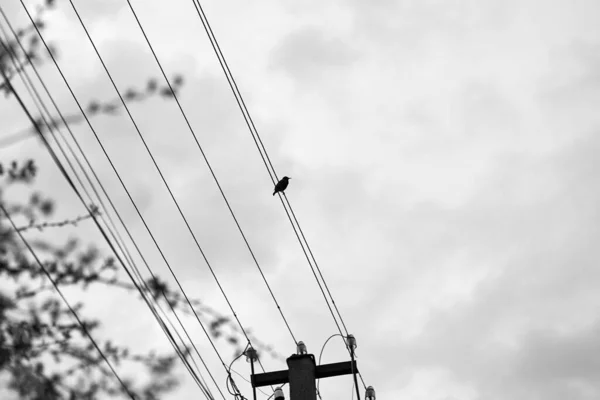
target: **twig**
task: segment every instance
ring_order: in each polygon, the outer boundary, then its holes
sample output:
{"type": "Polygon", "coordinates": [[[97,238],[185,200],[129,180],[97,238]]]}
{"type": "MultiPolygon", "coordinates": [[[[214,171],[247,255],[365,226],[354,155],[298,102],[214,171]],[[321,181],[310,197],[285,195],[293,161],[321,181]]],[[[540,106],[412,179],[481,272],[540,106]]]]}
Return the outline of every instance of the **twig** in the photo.
{"type": "MultiPolygon", "coordinates": [[[[54,222],[46,222],[38,224],[35,224],[33,220],[31,221],[30,225],[24,226],[17,229],[18,232],[23,232],[34,228],[39,230],[43,230],[44,228],[61,227],[68,225],[76,226],[80,222],[84,220],[92,218],[94,216],[91,214],[83,215],[75,218],[62,221],[54,222]]],[[[99,215],[99,211],[92,210],[95,211],[94,215],[99,215]]]]}

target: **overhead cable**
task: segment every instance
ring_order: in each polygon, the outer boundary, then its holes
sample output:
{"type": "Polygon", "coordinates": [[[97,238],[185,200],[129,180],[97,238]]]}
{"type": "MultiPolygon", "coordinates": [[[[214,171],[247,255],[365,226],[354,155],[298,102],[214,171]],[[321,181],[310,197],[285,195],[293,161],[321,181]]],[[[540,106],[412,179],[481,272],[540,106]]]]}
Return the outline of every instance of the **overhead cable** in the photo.
{"type": "MultiPolygon", "coordinates": [[[[23,242],[35,260],[55,289],[83,331],[109,368],[125,392],[132,400],[136,400],[135,396],[130,390],[114,368],[112,364],[108,359],[90,333],[85,325],[81,320],[75,310],[70,304],[44,265],[40,260],[31,246],[19,230],[4,206],[0,202],[0,208],[13,227],[14,230],[23,242]]],[[[4,77],[6,82],[9,82],[8,78],[4,71],[0,68],[0,72],[4,77]]]]}
{"type": "Polygon", "coordinates": [[[165,79],[183,117],[191,133],[198,148],[202,155],[213,178],[242,237],[248,249],[255,264],[258,269],[269,292],[295,344],[297,342],[288,322],[284,315],[282,310],[274,294],[250,245],[221,186],[211,165],[186,115],[176,93],[173,89],[169,80],[139,19],[130,1],[126,0],[144,37],[160,69],[162,74],[165,79]]]}
{"type": "MultiPolygon", "coordinates": [[[[259,152],[273,185],[279,181],[276,172],[245,103],[216,38],[199,0],[192,0],[198,15],[206,32],[223,71],[259,152]]],[[[283,193],[280,197],[281,201],[303,251],[336,325],[341,335],[344,336],[341,328],[338,322],[338,317],[347,336],[349,334],[342,317],[307,241],[287,196],[283,193]],[[317,275],[315,268],[323,283],[321,284],[317,275]],[[330,301],[336,311],[336,313],[333,312],[330,301]],[[329,296],[328,299],[325,290],[329,296]]],[[[362,375],[363,384],[366,388],[362,375]]]]}
{"type": "MultiPolygon", "coordinates": [[[[106,234],[92,212],[88,207],[75,186],[73,182],[64,168],[61,164],[60,160],[59,160],[40,130],[39,126],[35,122],[25,107],[24,110],[28,115],[34,126],[35,127],[47,148],[50,152],[53,159],[57,164],[57,165],[71,186],[75,191],[78,196],[94,220],[97,226],[100,228],[101,232],[107,241],[109,245],[115,254],[118,260],[119,260],[130,277],[135,286],[141,294],[143,299],[144,299],[159,323],[162,329],[166,333],[171,342],[173,338],[168,331],[168,330],[162,321],[160,315],[159,317],[150,300],[146,296],[143,290],[141,290],[139,286],[129,271],[128,271],[119,255],[116,251],[111,242],[106,235],[106,234]]],[[[26,80],[24,80],[25,87],[29,90],[28,83],[32,88],[36,97],[33,98],[36,103],[40,103],[45,110],[48,115],[50,115],[42,100],[30,79],[25,71],[23,71],[25,74],[26,80]],[[37,101],[35,100],[37,96],[37,101]]],[[[173,345],[176,351],[188,369],[193,375],[193,376],[200,387],[201,384],[195,372],[192,370],[187,361],[182,355],[180,351],[176,342],[172,342],[173,345]]],[[[74,168],[69,159],[60,145],[60,142],[56,141],[63,155],[67,160],[68,163],[72,169],[78,181],[89,198],[91,197],[85,188],[74,168]]],[[[54,135],[52,130],[52,126],[45,118],[41,109],[40,110],[40,114],[42,119],[45,123],[52,135],[54,135]]],[[[138,276],[142,283],[142,285],[146,286],[146,289],[149,293],[149,289],[139,273],[136,266],[134,270],[138,276]]],[[[0,11],[5,19],[14,35],[14,31],[10,23],[1,7],[0,6],[0,11]]],[[[34,64],[31,63],[38,77],[46,89],[45,85],[41,79],[34,64]]],[[[119,242],[114,236],[109,226],[108,230],[111,233],[117,244],[121,249],[123,251],[119,242]]],[[[21,104],[24,106],[17,93],[13,91],[21,104]]],[[[19,40],[17,35],[17,40],[20,46],[22,46],[19,40]]],[[[25,53],[28,58],[28,61],[31,62],[26,52],[25,53]]],[[[21,75],[21,71],[18,71],[19,75],[21,75]]],[[[159,308],[160,308],[160,304],[156,304],[159,308]]],[[[200,388],[204,391],[205,391],[203,387],[200,388]]],[[[62,136],[63,140],[67,140],[62,136]]],[[[110,197],[107,196],[110,202],[110,197]]],[[[198,356],[202,359],[199,353],[198,356]]],[[[182,326],[185,331],[185,326],[184,328],[182,324],[182,326]]],[[[12,58],[12,53],[8,52],[10,53],[12,58]]],[[[56,110],[60,113],[60,110],[56,110]]],[[[83,168],[81,165],[80,163],[80,167],[83,168]]],[[[49,93],[47,94],[51,97],[49,93]]],[[[56,105],[53,100],[54,105],[56,105]]],[[[132,257],[129,255],[130,259],[132,257]]],[[[23,76],[20,77],[23,79],[23,76]]],[[[72,151],[72,148],[69,149],[72,151]]],[[[85,158],[85,153],[84,156],[85,158]]],[[[113,207],[114,209],[114,204],[113,207]]],[[[118,216],[118,211],[117,214],[118,216]]],[[[127,230],[126,226],[125,227],[127,230]]],[[[193,346],[193,341],[192,344],[193,346]]],[[[67,125],[68,128],[68,124],[67,125]]]]}
{"type": "MultiPolygon", "coordinates": [[[[124,107],[133,125],[149,155],[175,205],[199,251],[207,265],[233,315],[241,329],[248,342],[252,343],[245,329],[241,323],[230,301],[205,254],[196,237],[190,225],[156,161],[145,140],[126,103],[108,69],[93,40],[90,35],[88,30],[72,0],[69,1],[95,52],[124,107]]],[[[213,347],[225,369],[226,367],[224,362],[213,343],[213,347]]],[[[203,326],[198,317],[198,320],[205,332],[211,342],[210,336],[203,326]]],[[[191,305],[189,299],[185,296],[187,302],[191,305]]]]}

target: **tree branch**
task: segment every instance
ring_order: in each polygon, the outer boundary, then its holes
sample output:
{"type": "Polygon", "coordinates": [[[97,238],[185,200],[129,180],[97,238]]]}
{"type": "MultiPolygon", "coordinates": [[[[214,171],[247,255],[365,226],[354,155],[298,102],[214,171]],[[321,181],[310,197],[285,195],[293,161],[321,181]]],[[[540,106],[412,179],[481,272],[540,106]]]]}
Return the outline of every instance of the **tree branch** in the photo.
{"type": "Polygon", "coordinates": [[[68,225],[77,226],[78,223],[84,220],[92,218],[100,215],[98,208],[92,208],[92,213],[90,214],[82,215],[75,218],[61,221],[53,222],[47,222],[36,224],[34,220],[31,220],[29,225],[17,228],[17,231],[21,232],[26,231],[32,229],[37,229],[41,231],[45,228],[58,227],[62,227],[68,225]]]}

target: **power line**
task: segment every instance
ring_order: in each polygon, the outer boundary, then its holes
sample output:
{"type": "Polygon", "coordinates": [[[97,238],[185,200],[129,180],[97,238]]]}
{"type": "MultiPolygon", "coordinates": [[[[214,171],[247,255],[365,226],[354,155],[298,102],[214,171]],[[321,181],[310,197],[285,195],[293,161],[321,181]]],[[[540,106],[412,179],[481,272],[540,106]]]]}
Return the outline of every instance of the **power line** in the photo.
{"type": "MultiPolygon", "coordinates": [[[[328,342],[333,338],[337,336],[342,336],[340,337],[344,338],[344,336],[339,334],[333,334],[325,341],[320,352],[317,365],[321,365],[321,359],[325,348],[328,342]]],[[[317,380],[316,390],[319,397],[320,399],[321,397],[321,395],[319,390],[320,380],[317,380]]]]}
{"type": "MultiPolygon", "coordinates": [[[[192,375],[196,381],[199,385],[201,390],[204,391],[206,390],[201,386],[197,376],[195,372],[191,368],[188,362],[183,358],[183,354],[180,350],[178,346],[170,333],[164,324],[164,323],[157,315],[156,310],[149,304],[150,307],[153,313],[159,320],[158,322],[165,332],[172,343],[177,353],[180,357],[188,370],[192,375]]],[[[41,116],[45,123],[48,124],[44,117],[41,109],[39,103],[41,103],[44,108],[43,102],[40,97],[28,76],[27,75],[27,80],[22,77],[22,72],[27,72],[23,71],[16,72],[20,77],[30,94],[31,94],[41,116]],[[32,86],[34,94],[38,96],[37,101],[31,90],[28,86],[28,84],[32,86]]],[[[158,303],[156,305],[162,310],[162,309],[158,303]]],[[[65,157],[64,151],[61,147],[62,152],[65,157]]],[[[69,163],[69,164],[73,170],[72,164],[69,163]]],[[[51,126],[47,125],[49,128],[51,131],[51,126]]],[[[60,148],[60,144],[57,141],[57,143],[60,148]]],[[[142,279],[142,282],[145,286],[145,283],[142,279]]],[[[54,136],[54,132],[50,133],[54,136]]],[[[76,174],[76,171],[72,171],[76,174]]],[[[137,272],[139,276],[139,271],[137,271],[137,272]]],[[[146,285],[146,289],[149,290],[147,287],[146,285]]],[[[14,87],[13,90],[14,93],[14,87]]]]}
{"type": "MultiPolygon", "coordinates": [[[[93,168],[79,145],[77,140],[70,129],[69,124],[63,119],[65,125],[71,134],[71,135],[89,166],[108,199],[128,234],[142,258],[143,256],[134,240],[115,207],[110,198],[104,189],[93,168]]],[[[114,223],[111,218],[112,225],[115,231],[117,231],[119,238],[125,248],[125,251],[109,227],[109,230],[118,246],[123,253],[130,266],[136,273],[142,284],[149,293],[150,291],[145,281],[141,275],[122,239],[118,232],[114,223]]],[[[9,21],[1,8],[0,11],[6,21],[17,42],[26,56],[28,61],[32,66],[37,76],[54,105],[61,118],[62,114],[57,106],[38,72],[36,67],[31,61],[29,56],[23,47],[18,36],[14,31],[9,21]]],[[[40,96],[26,71],[27,70],[17,71],[31,95],[31,90],[27,87],[27,83],[31,86],[36,97],[32,96],[35,102],[37,96],[37,103],[38,101],[52,120],[52,118],[48,110],[45,106],[40,96]],[[27,82],[24,80],[22,74],[24,74],[27,81],[27,82]]],[[[162,293],[165,299],[165,300],[170,307],[191,343],[198,357],[204,364],[210,375],[210,372],[206,366],[203,359],[195,345],[191,339],[185,327],[180,320],[172,305],[168,300],[163,290],[162,293]]],[[[78,158],[60,130],[57,126],[57,129],[62,138],[66,143],[74,158],[77,160],[80,167],[86,176],[95,193],[106,210],[106,207],[102,201],[92,182],[78,158]]],[[[193,378],[198,382],[198,378],[174,340],[173,339],[172,343],[176,351],[182,360],[187,369],[192,373],[193,378]]],[[[91,200],[91,197],[82,183],[59,142],[57,140],[57,143],[63,155],[67,160],[84,191],[91,200]]],[[[52,127],[45,119],[39,105],[36,104],[43,120],[46,124],[50,132],[56,140],[52,127]]],[[[161,306],[156,301],[156,305],[165,316],[168,322],[172,325],[161,306]]],[[[166,331],[168,330],[161,322],[161,326],[167,335],[167,338],[171,340],[172,336],[166,331]]],[[[146,266],[154,279],[156,279],[149,266],[144,260],[146,266]]],[[[1,25],[0,24],[0,29],[5,36],[7,36],[1,25]]],[[[15,62],[14,58],[11,53],[11,58],[14,64],[15,62]]],[[[202,376],[196,364],[196,366],[199,375],[202,376]]],[[[110,214],[107,214],[110,220],[110,214]]],[[[206,390],[201,386],[200,384],[201,389],[206,390]]],[[[179,335],[182,343],[183,341],[179,335]]],[[[176,331],[179,336],[177,329],[176,331]]],[[[193,362],[195,362],[192,357],[193,362]]]]}
{"type": "MultiPolygon", "coordinates": [[[[4,207],[4,205],[0,203],[0,207],[13,227],[14,230],[23,242],[39,266],[50,281],[61,298],[84,332],[107,365],[126,393],[132,400],[136,400],[135,396],[131,392],[120,377],[108,359],[92,336],[83,322],[82,322],[77,313],[70,304],[50,274],[36,254],[21,232],[19,232],[16,225],[7,211],[4,207]]],[[[4,77],[6,82],[10,85],[8,78],[3,70],[1,68],[0,72],[4,77]]],[[[21,103],[20,98],[19,101],[21,103]]]]}
{"type": "MultiPolygon", "coordinates": [[[[83,157],[88,167],[92,173],[97,183],[108,200],[113,210],[119,217],[123,226],[126,227],[106,190],[80,145],[69,124],[57,105],[33,62],[21,42],[20,38],[14,30],[2,8],[0,8],[0,12],[2,15],[28,62],[49,98],[80,153],[83,157]]],[[[105,212],[112,228],[118,238],[113,237],[117,244],[122,243],[126,250],[125,242],[121,236],[105,204],[85,168],[81,162],[58,126],[56,128],[66,145],[71,154],[76,161],[105,212]]],[[[46,122],[50,132],[52,133],[52,126],[46,122]]],[[[51,115],[47,109],[45,109],[48,115],[52,121],[51,115]]],[[[80,184],[85,192],[85,187],[80,181],[80,184]]],[[[92,198],[86,190],[87,198],[92,198]]],[[[29,79],[27,73],[24,69],[25,76],[29,79]]],[[[56,143],[60,146],[58,139],[56,143]]],[[[123,251],[121,246],[119,250],[123,251]]],[[[4,33],[7,38],[9,36],[4,33]]]]}
{"type": "MultiPolygon", "coordinates": [[[[274,166],[271,162],[267,152],[235,81],[208,20],[199,0],[192,0],[200,19],[207,34],[228,82],[256,145],[260,155],[274,185],[278,180],[274,166]]],[[[335,309],[341,323],[348,336],[348,331],[342,317],[319,267],[288,199],[284,192],[280,199],[300,244],[322,293],[336,325],[343,336],[343,334],[336,317],[330,305],[327,297],[311,263],[311,258],[335,309]],[[310,259],[304,247],[304,243],[310,255],[310,259]],[[286,207],[286,203],[289,209],[289,213],[286,207]],[[295,225],[299,228],[297,232],[295,225]]],[[[363,380],[363,385],[366,386],[363,380]]]]}
{"type": "MultiPolygon", "coordinates": [[[[245,121],[248,127],[273,184],[277,184],[278,180],[276,173],[265,150],[259,135],[257,134],[256,129],[232,74],[222,52],[202,7],[198,0],[192,0],[196,9],[198,15],[208,36],[222,69],[224,73],[245,121]]],[[[293,212],[288,202],[289,212],[281,196],[280,198],[282,204],[311,269],[313,273],[336,325],[341,335],[342,333],[339,324],[327,297],[317,277],[308,254],[305,249],[292,218],[293,212]]],[[[284,196],[287,202],[287,197],[284,196]]]]}
{"type": "Polygon", "coordinates": [[[226,387],[230,394],[232,394],[236,400],[248,400],[243,396],[242,396],[233,379],[231,375],[231,370],[233,365],[238,359],[244,355],[249,348],[250,344],[248,344],[244,350],[236,357],[232,360],[227,369],[226,387]]]}
{"type": "Polygon", "coordinates": [[[195,133],[180,103],[175,91],[174,91],[168,78],[140,21],[130,1],[131,0],[126,0],[142,33],[171,91],[181,113],[194,139],[196,144],[204,159],[215,182],[246,245],[251,255],[254,262],[257,267],[280,314],[295,344],[298,344],[288,322],[284,315],[282,310],[270,286],[246,237],[222,188],[214,172],[202,147],[199,142],[195,133]]]}
{"type": "MultiPolygon", "coordinates": [[[[232,368],[230,368],[231,371],[240,377],[245,381],[248,383],[252,384],[253,383],[249,380],[243,375],[238,372],[232,368]]],[[[269,395],[259,388],[256,389],[261,392],[263,395],[268,396],[270,396],[269,395]]]]}
{"type": "MultiPolygon", "coordinates": [[[[22,102],[20,98],[13,88],[13,92],[18,99],[28,116],[32,122],[38,133],[43,140],[47,148],[50,152],[52,157],[59,167],[59,168],[65,177],[80,199],[94,220],[97,226],[100,228],[101,232],[107,241],[109,245],[119,260],[130,277],[132,281],[144,299],[159,323],[159,324],[163,329],[167,335],[167,336],[172,343],[176,351],[194,378],[201,389],[206,395],[206,390],[203,388],[201,383],[189,364],[189,362],[185,358],[179,349],[174,339],[158,315],[156,311],[151,304],[151,303],[146,297],[143,291],[142,291],[125,266],[122,260],[112,245],[112,244],[101,227],[95,217],[91,212],[83,200],[81,196],[66,172],[47,141],[43,135],[39,127],[35,122],[26,108],[22,102]]],[[[79,178],[77,174],[61,146],[57,140],[57,143],[62,152],[74,173],[78,179],[79,182],[82,186],[87,195],[91,198],[89,194],[85,189],[85,187],[79,178]]],[[[38,99],[48,114],[50,115],[48,111],[43,104],[43,102],[37,91],[28,76],[26,71],[22,71],[26,74],[25,75],[33,89],[33,90],[38,97],[38,99]]],[[[141,275],[134,264],[133,268],[139,277],[142,283],[145,287],[147,291],[150,291],[147,286],[141,275]]],[[[52,127],[45,119],[40,108],[40,114],[43,120],[46,124],[52,135],[54,135],[52,131],[52,127]]],[[[2,9],[0,7],[0,10],[10,27],[14,35],[14,31],[2,9]]],[[[17,72],[21,77],[27,89],[29,90],[26,82],[21,75],[21,71],[17,70],[17,72]]],[[[196,348],[196,351],[200,359],[203,361],[201,357],[196,348]]],[[[167,301],[175,314],[176,315],[175,311],[172,307],[170,303],[167,301]]],[[[38,77],[43,85],[43,79],[42,81],[38,74],[38,77]]],[[[12,53],[8,52],[12,58],[13,57],[12,53]]],[[[28,55],[28,59],[31,63],[31,61],[28,55]]],[[[160,306],[157,302],[157,305],[160,309],[160,306]]],[[[182,324],[182,327],[185,331],[185,328],[182,324]]],[[[34,27],[38,28],[34,23],[34,27]]],[[[110,202],[110,197],[107,196],[110,202]]],[[[116,241],[119,246],[120,248],[120,244],[116,241]]],[[[18,36],[17,37],[17,41],[19,41],[18,36]]],[[[194,346],[193,341],[190,340],[194,346]]],[[[3,47],[7,48],[3,44],[3,47]]],[[[207,367],[207,371],[210,373],[207,367]]],[[[19,43],[21,47],[23,46],[19,43]]],[[[5,78],[7,77],[3,74],[5,78]]],[[[63,140],[65,140],[63,135],[63,140]]],[[[127,229],[125,225],[123,226],[127,229]]],[[[130,259],[132,257],[129,255],[130,259]]],[[[35,96],[34,101],[35,103],[35,96]]],[[[113,236],[114,239],[114,233],[113,236]]],[[[13,61],[14,63],[14,58],[13,61]]],[[[9,84],[11,83],[6,83],[9,84]]],[[[91,180],[90,183],[91,185],[91,180]]],[[[118,216],[118,211],[117,214],[118,216]]],[[[137,249],[137,244],[136,247],[137,249]]],[[[163,294],[164,296],[164,291],[163,294]]],[[[162,307],[161,310],[162,312],[162,307]]],[[[188,337],[189,339],[189,334],[188,337]]],[[[133,242],[133,238],[132,239],[133,242]]]]}
{"type": "MultiPolygon", "coordinates": [[[[239,326],[249,343],[251,342],[231,303],[207,258],[198,241],[181,208],[162,173],[145,140],[125,102],[99,52],[72,0],[69,1],[72,7],[99,59],[121,101],[139,136],[164,184],[167,189],[194,241],[209,269],[239,326]]],[[[226,367],[222,359],[224,367],[226,367]]]]}
{"type": "MultiPolygon", "coordinates": [[[[48,51],[52,59],[60,74],[72,95],[85,118],[93,133],[101,147],[105,155],[111,164],[116,174],[137,211],[151,237],[154,239],[152,234],[145,222],[141,214],[137,208],[126,187],[117,172],[101,142],[98,136],[93,128],[70,86],[58,64],[55,58],[37,27],[38,26],[34,26],[44,45],[48,51]]],[[[222,358],[210,336],[193,308],[189,299],[183,290],[178,280],[174,274],[171,269],[171,271],[184,295],[193,312],[211,344],[222,364],[226,369],[226,366],[222,358]]],[[[86,32],[100,59],[105,68],[105,69],[114,85],[114,81],[112,81],[112,78],[108,72],[105,65],[96,48],[79,15],[72,1],[71,4],[79,19],[82,24],[82,26],[86,32]]],[[[115,88],[127,112],[137,129],[137,126],[128,109],[128,108],[118,90],[115,85],[115,88]]],[[[23,6],[29,18],[33,24],[33,20],[25,5],[22,0],[20,1],[23,6]]],[[[242,330],[242,331],[248,339],[248,336],[245,332],[243,327],[239,321],[232,307],[230,306],[242,330]]],[[[160,248],[156,242],[155,243],[162,255],[160,248]]],[[[227,298],[223,290],[223,295],[227,298]]],[[[138,133],[140,133],[140,137],[142,136],[138,129],[138,133]]],[[[122,262],[119,256],[119,260],[122,264],[122,262]]],[[[163,258],[166,260],[163,254],[163,258]]]]}

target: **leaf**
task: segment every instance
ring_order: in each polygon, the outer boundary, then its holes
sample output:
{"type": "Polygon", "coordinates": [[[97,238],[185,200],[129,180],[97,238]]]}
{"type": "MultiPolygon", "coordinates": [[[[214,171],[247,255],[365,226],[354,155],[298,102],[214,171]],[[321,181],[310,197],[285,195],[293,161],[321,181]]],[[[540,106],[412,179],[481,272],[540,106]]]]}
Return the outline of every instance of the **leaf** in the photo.
{"type": "Polygon", "coordinates": [[[55,58],[57,58],[59,55],[59,53],[56,47],[52,44],[48,44],[49,54],[55,58]]]}
{"type": "Polygon", "coordinates": [[[39,192],[35,192],[31,195],[30,200],[30,205],[35,206],[39,204],[41,200],[41,197],[39,192]]]}
{"type": "Polygon", "coordinates": [[[183,76],[178,74],[179,75],[175,75],[173,79],[173,85],[176,86],[180,86],[183,84],[184,80],[183,76]]]}
{"type": "Polygon", "coordinates": [[[169,98],[174,96],[174,94],[169,87],[163,87],[160,92],[160,94],[161,96],[169,98]]]}
{"type": "Polygon", "coordinates": [[[150,79],[147,84],[146,90],[148,91],[146,92],[153,92],[157,90],[158,86],[156,79],[150,79]]]}
{"type": "Polygon", "coordinates": [[[35,35],[32,35],[29,41],[29,46],[32,48],[34,48],[38,46],[40,42],[39,36],[35,35]]]}
{"type": "Polygon", "coordinates": [[[52,214],[54,210],[54,202],[50,200],[46,200],[42,201],[39,207],[39,208],[43,215],[48,216],[52,214]]]}
{"type": "Polygon", "coordinates": [[[104,104],[106,105],[102,106],[102,112],[104,113],[111,114],[115,114],[117,111],[119,107],[118,105],[108,103],[110,104],[104,104]]]}
{"type": "Polygon", "coordinates": [[[88,112],[93,114],[97,113],[100,109],[100,105],[97,101],[93,101],[88,105],[87,110],[88,112]]]}
{"type": "Polygon", "coordinates": [[[235,337],[231,336],[230,335],[227,339],[228,342],[232,344],[238,344],[239,340],[235,337]]]}
{"type": "Polygon", "coordinates": [[[125,92],[124,97],[127,100],[133,100],[139,97],[139,93],[134,89],[130,88],[125,92]]]}

